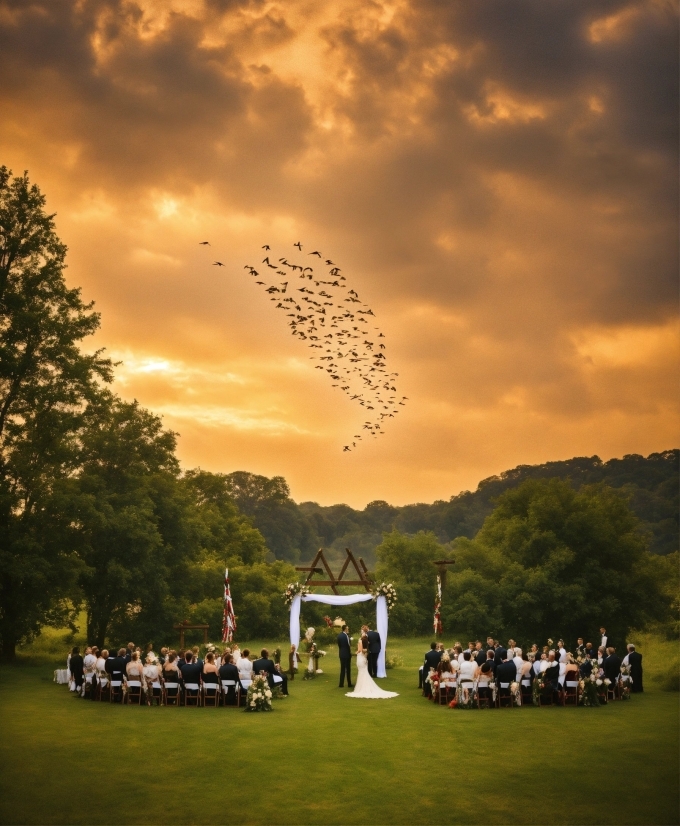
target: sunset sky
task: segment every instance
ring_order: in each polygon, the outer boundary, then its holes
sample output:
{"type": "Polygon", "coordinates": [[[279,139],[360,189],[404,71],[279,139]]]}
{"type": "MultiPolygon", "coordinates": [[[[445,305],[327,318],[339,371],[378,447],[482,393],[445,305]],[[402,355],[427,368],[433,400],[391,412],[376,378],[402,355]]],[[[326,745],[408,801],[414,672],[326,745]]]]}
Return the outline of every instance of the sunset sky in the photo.
{"type": "Polygon", "coordinates": [[[166,426],[180,432],[179,454],[184,466],[285,476],[294,499],[362,506],[378,498],[397,504],[446,498],[512,466],[596,454],[602,458],[678,447],[677,183],[678,27],[676,3],[560,0],[412,0],[408,2],[289,0],[0,0],[0,162],[39,183],[69,251],[67,277],[102,314],[101,331],[88,347],[104,346],[121,363],[114,390],[162,415],[166,426]],[[265,242],[291,256],[296,241],[331,258],[374,311],[407,404],[380,439],[348,454],[341,449],[365,417],[313,366],[307,349],[247,275],[243,264],[259,264],[265,242]]]}

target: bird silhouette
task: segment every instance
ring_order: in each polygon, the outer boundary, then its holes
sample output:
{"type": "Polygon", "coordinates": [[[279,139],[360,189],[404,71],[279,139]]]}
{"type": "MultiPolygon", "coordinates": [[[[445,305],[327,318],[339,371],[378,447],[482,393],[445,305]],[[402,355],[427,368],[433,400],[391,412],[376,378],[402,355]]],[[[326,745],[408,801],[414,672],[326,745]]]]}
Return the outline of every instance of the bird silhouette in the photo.
{"type": "Polygon", "coordinates": [[[204,242],[199,242],[199,245],[210,245],[210,242],[208,241],[202,241],[204,242]]]}
{"type": "Polygon", "coordinates": [[[214,262],[213,266],[220,266],[218,267],[226,266],[221,262],[217,261],[215,262],[214,262]]]}

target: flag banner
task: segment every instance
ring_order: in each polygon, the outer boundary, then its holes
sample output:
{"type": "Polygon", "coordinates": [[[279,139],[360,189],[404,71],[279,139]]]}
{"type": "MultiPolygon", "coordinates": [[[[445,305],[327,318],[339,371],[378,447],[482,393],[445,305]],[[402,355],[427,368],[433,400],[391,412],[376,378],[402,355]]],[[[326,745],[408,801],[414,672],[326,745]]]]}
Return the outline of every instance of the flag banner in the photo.
{"type": "Polygon", "coordinates": [[[441,601],[442,595],[441,580],[441,576],[437,573],[436,586],[436,590],[433,623],[434,631],[435,635],[441,635],[443,631],[441,619],[441,601]]]}
{"type": "Polygon", "coordinates": [[[224,604],[223,617],[222,642],[232,642],[236,628],[236,618],[234,613],[227,567],[225,570],[224,589],[224,604]]]}

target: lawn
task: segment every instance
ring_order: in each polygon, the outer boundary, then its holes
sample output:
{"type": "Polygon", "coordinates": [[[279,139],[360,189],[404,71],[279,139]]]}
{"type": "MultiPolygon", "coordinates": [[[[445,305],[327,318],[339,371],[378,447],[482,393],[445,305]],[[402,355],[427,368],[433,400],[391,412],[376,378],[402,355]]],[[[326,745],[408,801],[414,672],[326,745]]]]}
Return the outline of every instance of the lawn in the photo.
{"type": "Polygon", "coordinates": [[[276,702],[272,714],[248,714],[236,709],[133,708],[81,701],[51,681],[54,664],[39,656],[0,670],[0,757],[0,821],[6,824],[107,823],[406,824],[455,823],[678,824],[678,693],[656,689],[650,672],[646,693],[599,709],[521,708],[478,712],[435,707],[419,695],[415,670],[426,647],[426,640],[395,640],[390,652],[400,654],[406,665],[390,670],[382,685],[401,694],[389,702],[349,700],[337,686],[338,660],[333,654],[321,662],[327,673],[313,681],[292,681],[289,698],[276,702]]]}

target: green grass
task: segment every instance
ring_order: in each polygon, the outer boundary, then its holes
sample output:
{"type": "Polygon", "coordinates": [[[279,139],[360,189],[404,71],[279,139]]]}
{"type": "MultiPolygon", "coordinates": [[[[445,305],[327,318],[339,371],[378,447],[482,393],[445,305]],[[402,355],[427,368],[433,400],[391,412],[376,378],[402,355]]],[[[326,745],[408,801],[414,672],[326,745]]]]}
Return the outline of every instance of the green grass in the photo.
{"type": "Polygon", "coordinates": [[[651,669],[646,672],[648,689],[643,695],[599,709],[528,708],[477,712],[435,707],[419,695],[415,671],[427,642],[423,640],[395,640],[389,651],[402,657],[406,666],[389,671],[383,686],[401,692],[394,701],[348,700],[337,687],[338,661],[332,653],[321,662],[327,673],[313,681],[294,680],[290,698],[276,702],[272,714],[249,714],[231,709],[133,708],[87,702],[71,697],[66,687],[52,683],[52,644],[63,654],[63,639],[46,636],[17,666],[0,668],[0,821],[5,824],[92,823],[143,823],[383,824],[440,823],[678,824],[678,694],[656,689],[651,669]]]}

